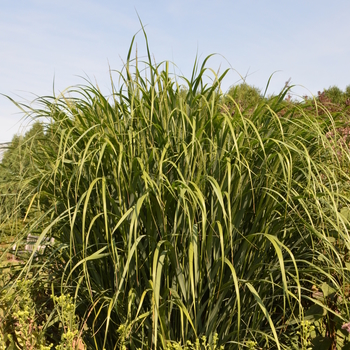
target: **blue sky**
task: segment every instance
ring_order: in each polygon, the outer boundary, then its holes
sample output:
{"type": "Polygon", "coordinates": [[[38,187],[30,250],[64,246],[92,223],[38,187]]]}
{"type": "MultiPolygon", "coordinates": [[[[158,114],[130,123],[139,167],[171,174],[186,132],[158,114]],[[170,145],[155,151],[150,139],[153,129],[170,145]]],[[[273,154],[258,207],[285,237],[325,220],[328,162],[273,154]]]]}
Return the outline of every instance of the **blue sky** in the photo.
{"type": "MultiPolygon", "coordinates": [[[[132,37],[140,28],[137,12],[146,28],[151,51],[157,62],[165,60],[173,61],[179,69],[178,73],[189,77],[196,55],[202,60],[211,53],[218,53],[207,64],[216,71],[232,68],[222,85],[224,92],[233,84],[239,83],[240,75],[246,77],[247,83],[264,90],[270,76],[275,72],[268,90],[269,94],[278,93],[289,78],[296,87],[292,90],[298,95],[309,95],[334,85],[343,89],[350,84],[350,0],[325,1],[321,0],[286,1],[282,0],[162,0],[130,0],[126,1],[112,0],[62,0],[58,1],[44,0],[1,0],[0,19],[0,93],[9,96],[17,101],[29,103],[38,95],[52,95],[54,84],[56,94],[73,85],[84,83],[83,76],[96,83],[107,96],[110,92],[109,69],[120,70],[126,57],[132,37]]],[[[23,113],[4,97],[0,95],[0,142],[10,141],[16,132],[24,133],[26,123],[23,119],[23,113]]],[[[136,38],[139,57],[146,53],[143,36],[139,33],[136,38]]]]}

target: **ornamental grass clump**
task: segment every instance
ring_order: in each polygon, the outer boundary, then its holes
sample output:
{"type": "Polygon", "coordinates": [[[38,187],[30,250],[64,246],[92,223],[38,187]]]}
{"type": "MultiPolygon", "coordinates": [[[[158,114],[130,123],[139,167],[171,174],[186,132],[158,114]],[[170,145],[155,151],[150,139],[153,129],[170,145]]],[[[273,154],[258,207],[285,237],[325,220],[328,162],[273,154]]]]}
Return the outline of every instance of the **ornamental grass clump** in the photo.
{"type": "Polygon", "coordinates": [[[45,132],[48,141],[41,145],[40,158],[33,154],[37,176],[31,178],[31,200],[26,212],[34,208],[42,214],[34,216],[22,232],[23,238],[32,231],[40,231],[38,243],[46,237],[55,237],[55,246],[45,251],[45,256],[31,257],[23,263],[19,276],[31,274],[33,279],[50,284],[56,295],[70,295],[74,301],[76,315],[82,320],[79,330],[88,349],[165,349],[174,344],[194,344],[205,336],[207,344],[229,348],[300,349],[306,341],[299,330],[305,319],[321,323],[307,338],[307,342],[321,338],[346,343],[346,336],[337,332],[350,318],[348,303],[350,281],[348,255],[350,244],[348,229],[349,199],[346,195],[349,185],[349,156],[338,157],[336,148],[326,135],[338,127],[331,115],[304,108],[302,104],[286,104],[284,100],[289,88],[269,100],[261,98],[247,110],[241,109],[232,96],[222,94],[220,84],[227,72],[219,76],[213,74],[213,83],[207,86],[203,81],[209,56],[200,66],[196,61],[191,78],[170,75],[169,63],[153,64],[147,43],[147,62],[131,58],[133,41],[123,71],[117,73],[119,84],[108,99],[93,85],[79,86],[58,97],[41,97],[37,101],[42,107],[27,112],[41,118],[46,117],[45,132]],[[315,316],[314,305],[321,307],[321,317],[315,316]]]}

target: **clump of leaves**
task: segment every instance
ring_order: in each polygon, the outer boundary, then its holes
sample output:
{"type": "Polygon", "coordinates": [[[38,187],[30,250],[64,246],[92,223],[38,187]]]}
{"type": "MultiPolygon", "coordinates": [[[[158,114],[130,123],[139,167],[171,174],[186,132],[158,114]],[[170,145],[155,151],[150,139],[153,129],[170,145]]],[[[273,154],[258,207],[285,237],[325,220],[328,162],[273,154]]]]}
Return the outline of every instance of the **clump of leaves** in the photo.
{"type": "MultiPolygon", "coordinates": [[[[33,282],[30,280],[19,279],[16,284],[12,289],[2,292],[0,307],[3,313],[0,323],[0,349],[20,349],[49,350],[53,349],[53,345],[47,338],[47,329],[44,322],[39,323],[41,318],[38,314],[37,306],[32,297],[33,289],[33,282]]],[[[72,298],[66,294],[59,296],[51,296],[55,307],[48,319],[57,319],[60,323],[58,329],[61,329],[62,334],[60,342],[54,348],[57,350],[84,350],[85,348],[78,331],[79,323],[75,313],[75,307],[72,298]]]]}
{"type": "Polygon", "coordinates": [[[259,89],[244,82],[243,83],[233,86],[224,94],[223,99],[223,103],[226,105],[234,112],[236,106],[241,110],[252,109],[256,107],[264,99],[259,89]]]}
{"type": "Polygon", "coordinates": [[[8,349],[31,349],[50,350],[52,346],[46,346],[46,341],[43,326],[37,323],[37,317],[35,304],[32,298],[31,293],[32,282],[29,280],[19,280],[16,289],[8,292],[5,291],[0,299],[0,309],[2,309],[3,315],[0,321],[0,348],[2,347],[8,349]]]}
{"type": "Polygon", "coordinates": [[[195,343],[190,342],[192,341],[187,341],[186,345],[182,346],[181,345],[180,343],[176,342],[168,342],[166,348],[163,350],[224,350],[224,346],[222,344],[220,347],[217,345],[218,335],[219,334],[215,333],[212,338],[212,341],[210,342],[207,340],[206,336],[202,336],[199,340],[199,338],[196,339],[195,343]]]}

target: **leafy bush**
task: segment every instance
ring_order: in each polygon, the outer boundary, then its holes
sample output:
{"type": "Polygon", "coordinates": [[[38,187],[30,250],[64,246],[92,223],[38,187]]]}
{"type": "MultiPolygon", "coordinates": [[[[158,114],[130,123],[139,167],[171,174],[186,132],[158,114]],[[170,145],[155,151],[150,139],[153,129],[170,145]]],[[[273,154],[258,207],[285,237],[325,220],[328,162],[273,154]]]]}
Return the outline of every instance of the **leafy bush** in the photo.
{"type": "Polygon", "coordinates": [[[319,92],[319,95],[323,95],[325,98],[329,99],[330,102],[336,105],[344,106],[345,105],[350,105],[350,86],[346,87],[345,91],[342,91],[339,87],[335,86],[328,87],[330,88],[324,90],[321,94],[319,92]]]}
{"type": "Polygon", "coordinates": [[[263,98],[259,89],[255,87],[251,86],[244,82],[244,83],[238,85],[232,86],[224,96],[224,102],[230,109],[234,110],[235,104],[237,104],[241,110],[245,110],[249,108],[253,108],[261,102],[263,98]]]}
{"type": "MultiPolygon", "coordinates": [[[[32,295],[33,289],[32,281],[28,280],[18,280],[15,289],[10,293],[4,293],[0,304],[3,314],[0,325],[0,350],[24,349],[51,350],[53,345],[48,342],[46,338],[46,330],[43,324],[38,323],[41,317],[36,309],[36,304],[33,299],[32,295]]],[[[60,326],[62,335],[59,344],[54,348],[57,350],[81,350],[86,349],[78,336],[78,325],[76,317],[74,316],[75,310],[71,297],[62,294],[60,297],[52,296],[53,301],[56,306],[49,318],[52,324],[52,318],[57,314],[56,318],[60,321],[60,326]]]]}
{"type": "MultiPolygon", "coordinates": [[[[44,132],[43,126],[40,122],[36,122],[32,126],[23,136],[15,135],[8,150],[4,153],[2,161],[0,164],[0,236],[2,240],[8,237],[16,236],[25,226],[23,222],[30,204],[35,207],[31,201],[33,197],[33,189],[35,185],[31,184],[33,177],[37,180],[37,170],[33,159],[33,155],[39,157],[43,156],[40,152],[42,149],[41,144],[46,142],[44,132]]],[[[32,210],[30,215],[38,216],[38,210],[32,210]]]]}

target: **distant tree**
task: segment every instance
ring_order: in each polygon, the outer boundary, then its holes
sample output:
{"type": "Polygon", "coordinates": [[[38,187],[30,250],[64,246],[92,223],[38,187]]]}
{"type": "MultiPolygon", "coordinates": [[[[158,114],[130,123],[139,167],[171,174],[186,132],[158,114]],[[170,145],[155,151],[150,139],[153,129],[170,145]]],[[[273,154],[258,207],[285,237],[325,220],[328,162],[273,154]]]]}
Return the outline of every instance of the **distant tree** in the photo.
{"type": "Polygon", "coordinates": [[[332,86],[327,89],[324,90],[324,95],[329,99],[331,103],[341,105],[345,102],[345,96],[344,92],[338,87],[336,86],[332,86]]]}
{"type": "Polygon", "coordinates": [[[346,99],[345,101],[346,105],[350,105],[350,85],[346,86],[344,94],[346,99]]]}
{"type": "Polygon", "coordinates": [[[348,85],[345,89],[345,91],[342,91],[339,87],[335,86],[332,86],[327,89],[324,89],[321,93],[319,90],[318,95],[318,100],[329,108],[330,110],[335,111],[340,111],[344,109],[346,107],[350,105],[350,85],[348,85]]]}
{"type": "Polygon", "coordinates": [[[224,96],[224,102],[228,107],[234,108],[234,103],[232,99],[237,103],[241,110],[255,106],[263,99],[261,92],[257,87],[251,86],[246,83],[241,83],[243,84],[232,86],[224,96]]]}

